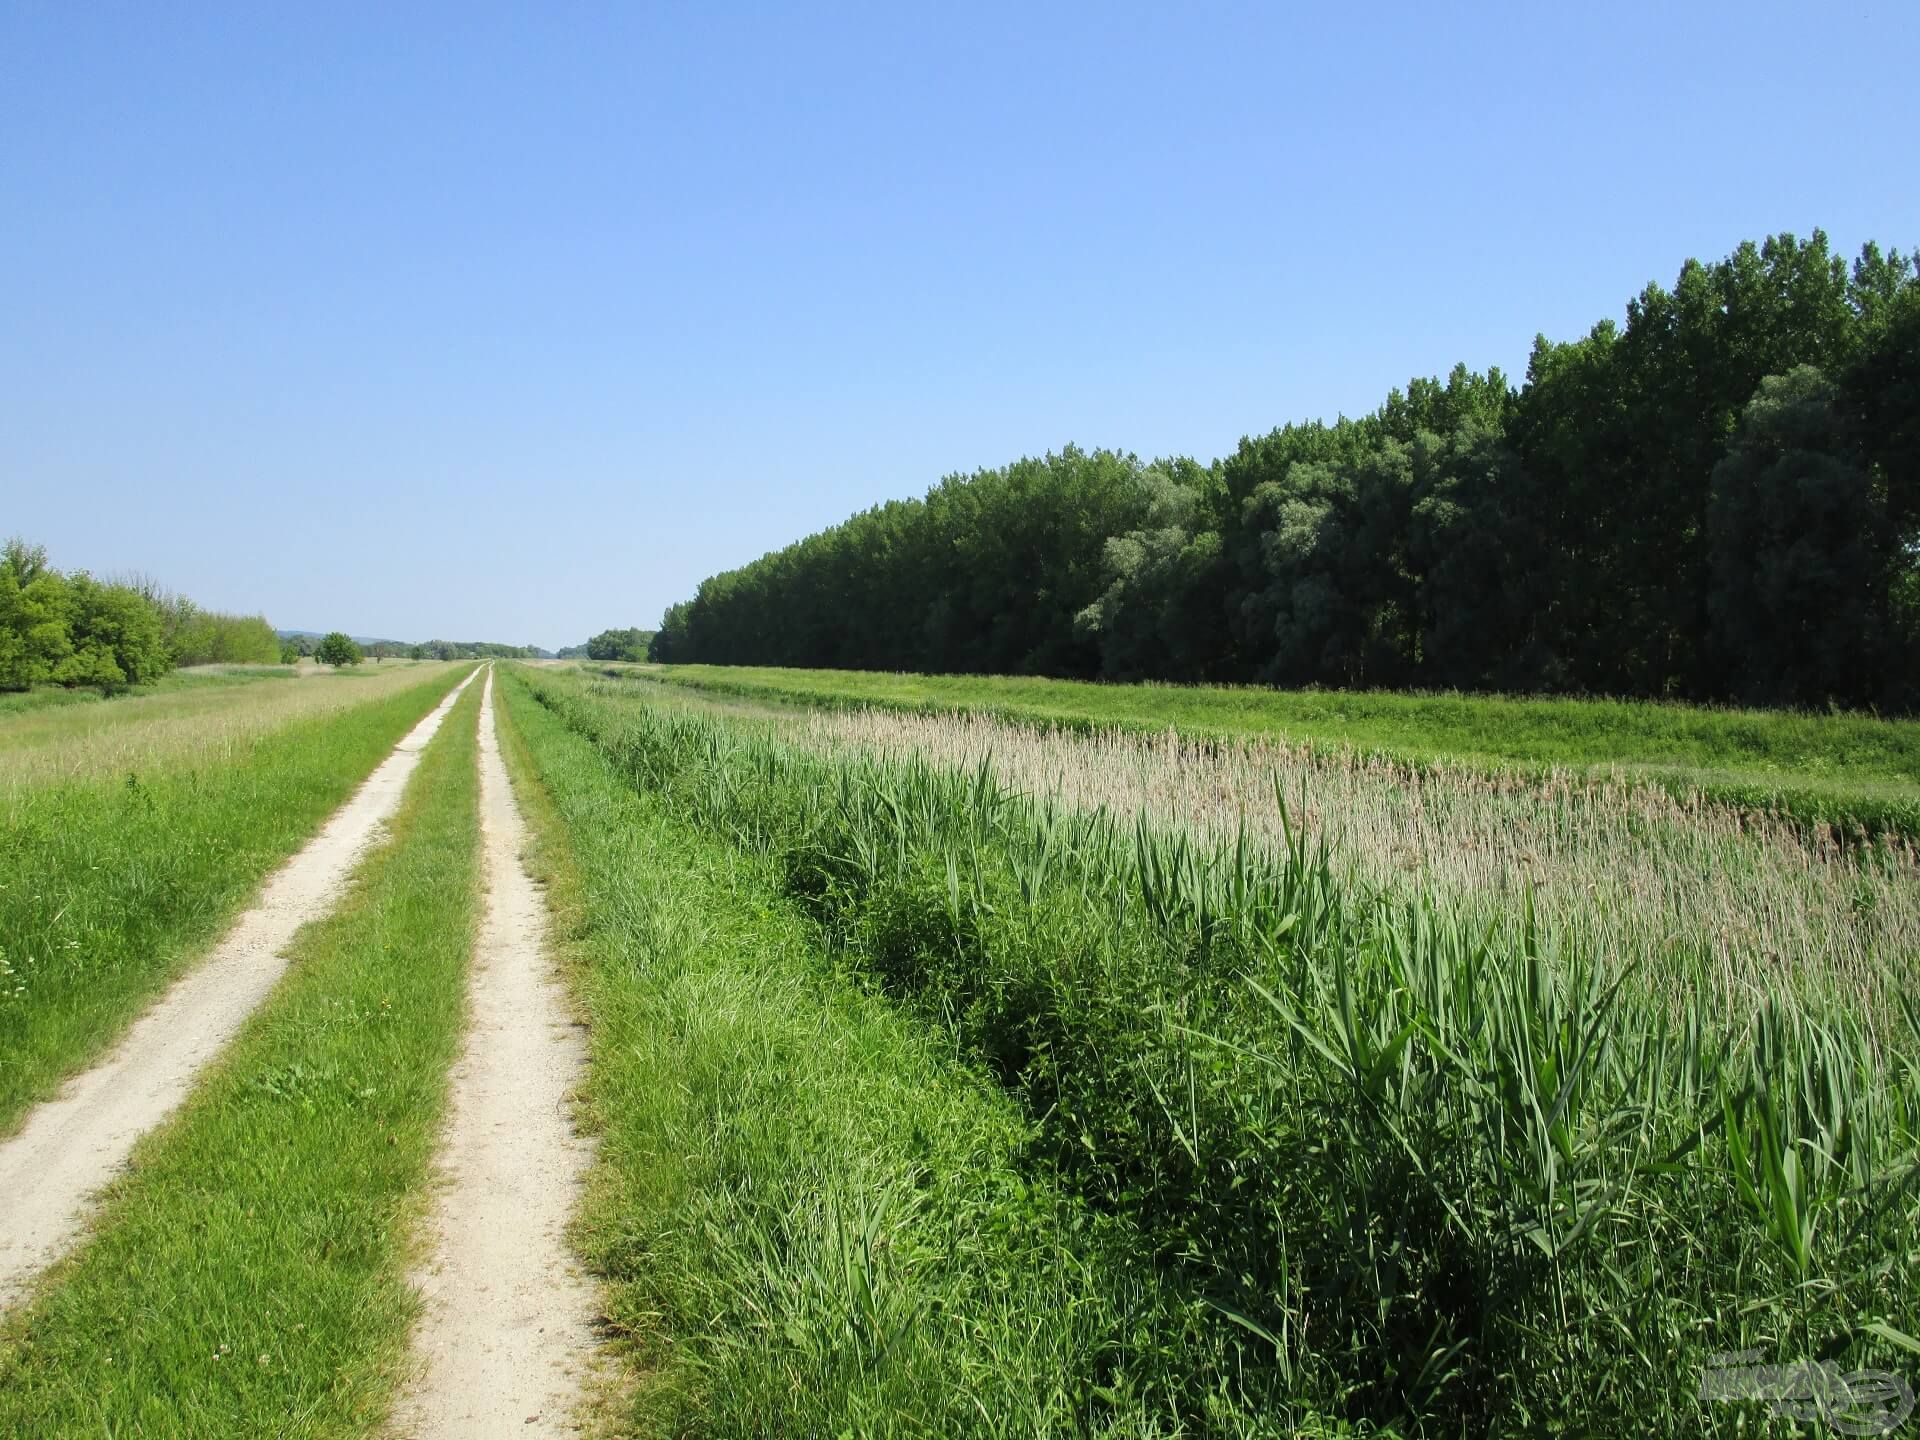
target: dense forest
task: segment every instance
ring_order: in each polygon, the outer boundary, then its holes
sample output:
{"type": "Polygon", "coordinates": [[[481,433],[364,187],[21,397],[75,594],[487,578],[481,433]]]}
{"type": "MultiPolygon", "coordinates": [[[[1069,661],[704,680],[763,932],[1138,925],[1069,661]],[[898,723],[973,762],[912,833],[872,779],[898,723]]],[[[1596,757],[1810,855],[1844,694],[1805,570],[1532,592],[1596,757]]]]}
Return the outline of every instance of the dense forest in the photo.
{"type": "Polygon", "coordinates": [[[116,688],[153,681],[176,666],[212,663],[272,663],[280,659],[280,640],[264,618],[207,611],[142,575],[102,581],[85,571],[61,572],[51,566],[45,549],[14,538],[0,548],[0,690],[21,690],[44,684],[116,688]]]}
{"type": "Polygon", "coordinates": [[[1652,283],[1628,304],[1624,324],[1605,319],[1578,341],[1536,340],[1522,386],[1494,370],[1415,380],[1366,417],[1285,425],[1212,464],[1077,449],[941,481],[924,499],[890,502],[702,584],[693,600],[670,607],[649,651],[654,660],[1274,683],[1578,692],[1802,705],[1920,707],[1920,272],[1913,257],[1867,245],[1850,267],[1818,232],[1743,245],[1719,263],[1687,262],[1671,290],[1652,283]]]}

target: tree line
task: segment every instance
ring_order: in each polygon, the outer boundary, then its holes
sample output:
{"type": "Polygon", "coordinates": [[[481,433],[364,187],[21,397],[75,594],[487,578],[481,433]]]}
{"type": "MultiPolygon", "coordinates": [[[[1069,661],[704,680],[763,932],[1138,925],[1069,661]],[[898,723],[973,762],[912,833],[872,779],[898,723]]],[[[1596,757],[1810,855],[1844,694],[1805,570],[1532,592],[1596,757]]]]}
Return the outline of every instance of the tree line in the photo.
{"type": "Polygon", "coordinates": [[[1718,263],[1686,262],[1671,289],[1653,284],[1577,341],[1536,340],[1522,385],[1495,369],[1414,380],[1365,417],[1287,424],[1210,464],[1077,448],[941,481],[922,499],[890,502],[701,584],[692,600],[671,606],[649,648],[654,660],[1145,679],[1594,693],[1767,704],[1920,707],[1920,272],[1913,257],[1867,244],[1850,266],[1820,233],[1744,244],[1718,263]]]}
{"type": "Polygon", "coordinates": [[[177,666],[211,663],[272,663],[280,658],[280,640],[264,618],[209,611],[142,575],[100,580],[86,571],[62,572],[51,565],[45,548],[16,538],[0,546],[0,690],[22,690],[38,685],[93,686],[110,689],[151,682],[177,666]]]}
{"type": "Polygon", "coordinates": [[[418,643],[387,640],[370,640],[363,645],[342,632],[331,632],[323,637],[302,632],[283,636],[282,657],[289,664],[303,657],[312,657],[332,664],[319,652],[324,643],[337,637],[352,646],[355,654],[375,659],[449,660],[549,658],[548,652],[539,647],[489,642],[456,642],[437,639],[418,643]]]}

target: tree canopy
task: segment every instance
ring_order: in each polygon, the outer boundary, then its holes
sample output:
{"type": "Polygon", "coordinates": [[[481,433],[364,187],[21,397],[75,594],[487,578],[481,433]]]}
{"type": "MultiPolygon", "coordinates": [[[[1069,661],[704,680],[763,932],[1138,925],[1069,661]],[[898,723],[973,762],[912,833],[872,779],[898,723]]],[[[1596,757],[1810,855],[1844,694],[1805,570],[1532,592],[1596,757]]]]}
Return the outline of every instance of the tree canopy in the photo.
{"type": "Polygon", "coordinates": [[[655,632],[634,628],[604,630],[590,638],[584,648],[586,658],[608,661],[639,661],[647,659],[648,647],[655,632]]]}
{"type": "Polygon", "coordinates": [[[1653,284],[1576,341],[1536,340],[1523,382],[1458,366],[1444,379],[1418,377],[1365,417],[1286,424],[1211,464],[1077,448],[941,481],[922,499],[889,502],[701,584],[692,599],[669,608],[648,652],[663,661],[1369,686],[1536,690],[1813,705],[1920,706],[1920,275],[1913,258],[1867,245],[1849,266],[1818,232],[1744,244],[1718,263],[1686,262],[1671,289],[1653,284]]]}
{"type": "Polygon", "coordinates": [[[315,647],[314,658],[324,664],[336,667],[358,665],[363,657],[361,647],[344,632],[334,631],[325,635],[315,647]]]}
{"type": "Polygon", "coordinates": [[[85,571],[64,573],[52,567],[44,548],[17,538],[0,545],[0,689],[25,689],[36,685],[95,686],[110,690],[150,682],[176,666],[210,663],[271,663],[280,657],[277,637],[262,617],[229,615],[205,610],[142,576],[102,580],[85,571]]]}

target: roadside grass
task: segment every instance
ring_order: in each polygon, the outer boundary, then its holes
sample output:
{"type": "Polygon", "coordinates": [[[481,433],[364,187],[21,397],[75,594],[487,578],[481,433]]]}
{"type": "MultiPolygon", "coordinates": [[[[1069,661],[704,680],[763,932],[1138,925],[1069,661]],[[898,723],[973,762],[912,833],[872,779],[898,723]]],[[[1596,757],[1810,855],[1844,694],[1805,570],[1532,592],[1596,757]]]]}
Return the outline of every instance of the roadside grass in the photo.
{"type": "Polygon", "coordinates": [[[1168,1435],[1154,1357],[1187,1342],[1185,1312],[1160,1293],[1154,1273],[1121,1264],[1125,1229],[1072,1200],[1022,1162],[1034,1132],[983,1068],[833,962],[814,926],[781,895],[777,875],[633,787],[603,753],[534,701],[516,671],[501,667],[504,752],[536,841],[532,864],[547,884],[575,989],[592,1023],[587,1115],[601,1137],[575,1239],[607,1287],[610,1329],[623,1340],[628,1433],[650,1437],[1168,1435]]]}
{"type": "Polygon", "coordinates": [[[546,709],[600,749],[611,769],[704,844],[730,843],[743,867],[810,915],[848,975],[892,999],[962,1065],[985,1064],[1033,1129],[1019,1167],[1114,1226],[1088,1264],[1090,1293],[1146,1272],[1162,1287],[1146,1315],[1186,1317],[1178,1345],[1163,1327],[1127,1379],[1164,1401],[1162,1433],[1241,1436],[1319,1416],[1415,1434],[1752,1433],[1760,1407],[1702,1404],[1702,1370],[1717,1353],[1755,1349],[1772,1365],[1816,1359],[1903,1373],[1920,1347],[1920,1001],[1904,956],[1885,956],[1884,1012],[1872,1017],[1840,976],[1791,994],[1757,967],[1744,997],[1718,993],[1700,960],[1654,977],[1610,954],[1577,908],[1548,925],[1522,893],[1520,924],[1498,933],[1431,892],[1384,897],[1342,875],[1331,852],[1299,831],[1211,843],[1135,816],[1072,812],[1001,787],[994,770],[808,749],[762,725],[654,705],[647,687],[590,687],[543,675],[522,678],[546,709]]]}
{"type": "Polygon", "coordinates": [[[1920,836],[1920,722],[1863,715],[1749,710],[1634,701],[1395,692],[1290,691],[1261,688],[1098,683],[1033,677],[955,676],[717,666],[646,666],[629,670],[672,684],[815,705],[871,705],[926,712],[970,712],[1075,729],[1177,730],[1186,737],[1264,736],[1347,749],[1423,766],[1441,763],[1483,769],[1519,767],[1533,774],[1557,769],[1656,782],[1679,797],[1699,792],[1723,803],[1851,830],[1920,836]]]}
{"type": "Polygon", "coordinates": [[[154,767],[0,791],[0,1135],[15,1129],[24,1111],[100,1050],[229,922],[269,872],[299,848],[406,733],[445,696],[469,667],[439,669],[402,687],[349,688],[361,703],[298,713],[263,731],[240,726],[217,754],[156,750],[154,767]]]}
{"type": "Polygon", "coordinates": [[[404,1366],[409,1327],[418,1306],[407,1276],[465,1012],[465,975],[478,924],[480,882],[475,741],[479,686],[459,700],[418,764],[386,842],[362,863],[335,913],[300,932],[285,978],[176,1116],[137,1147],[130,1172],[110,1186],[92,1239],[43,1281],[36,1300],[0,1325],[0,1434],[27,1436],[282,1437],[367,1435],[379,1432],[404,1366]]]}

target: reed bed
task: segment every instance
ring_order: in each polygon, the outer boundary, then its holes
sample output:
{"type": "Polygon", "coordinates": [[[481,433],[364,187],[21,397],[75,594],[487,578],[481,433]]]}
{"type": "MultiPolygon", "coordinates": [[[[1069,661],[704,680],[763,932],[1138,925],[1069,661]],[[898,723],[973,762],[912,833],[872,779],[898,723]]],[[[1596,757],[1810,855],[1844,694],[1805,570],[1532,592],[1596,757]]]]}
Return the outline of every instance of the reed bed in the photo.
{"type": "MultiPolygon", "coordinates": [[[[1387,757],[1263,737],[1187,738],[1175,732],[1073,731],[970,713],[915,713],[877,707],[778,711],[661,689],[653,693],[676,710],[753,719],[789,741],[822,752],[924,761],[963,774],[989,763],[1000,785],[1075,813],[1143,818],[1207,846],[1231,845],[1244,832],[1260,845],[1278,845],[1292,829],[1327,847],[1341,884],[1405,901],[1429,894],[1514,944],[1530,906],[1534,924],[1554,933],[1575,930],[1610,964],[1638,966],[1648,982],[1675,997],[1700,984],[1720,1003],[1749,1007],[1765,993],[1847,994],[1881,1017],[1891,1012],[1892,981],[1920,957],[1920,848],[1901,836],[1864,849],[1790,819],[1740,810],[1697,794],[1681,799],[1659,784],[1562,770],[1542,775],[1403,763],[1387,757]]],[[[589,690],[616,696],[634,682],[593,681],[589,690]]]]}
{"type": "MultiPolygon", "coordinates": [[[[1794,987],[1780,961],[1674,944],[1658,964],[1627,954],[1593,903],[1546,914],[1556,880],[1514,885],[1512,914],[1496,926],[1411,866],[1392,888],[1358,883],[1357,861],[1335,858],[1332,782],[1314,765],[1304,777],[1317,824],[1298,824],[1283,774],[1269,827],[1240,822],[1250,791],[1230,789],[1231,834],[1206,819],[1211,759],[1178,746],[1054,751],[1034,736],[1020,784],[996,729],[938,750],[930,738],[660,707],[645,690],[540,675],[524,682],[638,789],[764,864],[845,967],[889,993],[1017,1096],[1035,1128],[1033,1171],[1133,1233],[1121,1265],[1154,1300],[1099,1377],[1061,1377],[1097,1421],[1106,1395],[1151,1396],[1164,1434],[1255,1435],[1334,1425],[1408,1433],[1746,1433],[1763,1412],[1701,1399],[1702,1367],[1723,1352],[1758,1350],[1770,1361],[1911,1371],[1920,1343],[1920,999],[1901,955],[1878,954],[1884,1021],[1869,1016],[1851,972],[1794,987]],[[1178,824],[1156,823],[1154,807],[1193,806],[1178,824]],[[1741,983],[1715,978],[1713,955],[1726,954],[1741,983]]],[[[1495,836],[1498,815],[1603,815],[1621,847],[1688,822],[1614,797],[1434,796],[1356,765],[1351,780],[1386,815],[1435,815],[1432,848],[1454,835],[1495,836]]],[[[1729,820],[1713,844],[1761,844],[1729,820]]],[[[1373,833],[1423,835],[1406,818],[1373,833]]],[[[1606,850],[1587,841],[1596,878],[1606,850]]]]}

